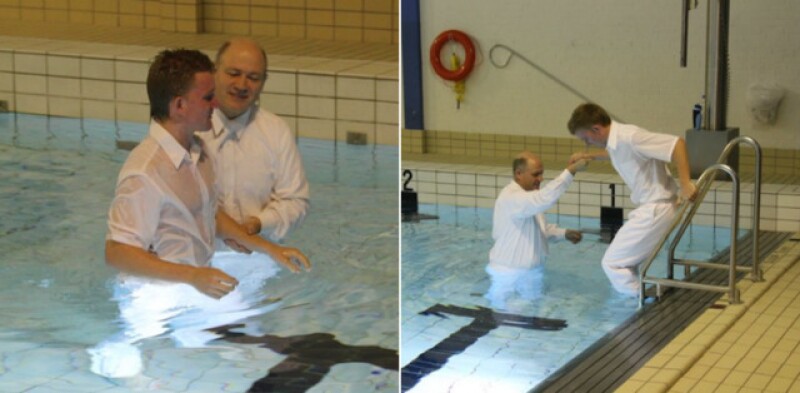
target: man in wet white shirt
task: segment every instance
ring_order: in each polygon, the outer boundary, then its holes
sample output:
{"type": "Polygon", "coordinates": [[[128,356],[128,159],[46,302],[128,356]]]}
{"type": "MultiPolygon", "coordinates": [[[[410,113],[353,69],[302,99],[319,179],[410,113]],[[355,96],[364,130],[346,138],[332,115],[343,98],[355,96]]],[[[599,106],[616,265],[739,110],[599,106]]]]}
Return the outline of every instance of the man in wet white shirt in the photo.
{"type": "Polygon", "coordinates": [[[494,309],[506,309],[506,299],[515,291],[522,299],[531,300],[539,298],[543,293],[543,265],[548,255],[548,240],[567,239],[574,244],[580,242],[582,238],[581,232],[562,228],[546,223],[544,212],[553,206],[570,185],[576,172],[586,167],[586,161],[579,161],[572,164],[544,187],[540,188],[543,177],[544,169],[540,159],[530,152],[523,152],[513,160],[513,180],[501,190],[494,207],[492,236],[495,242],[490,252],[488,265],[485,269],[491,278],[491,285],[486,297],[494,309]]]}
{"type": "Polygon", "coordinates": [[[213,62],[199,51],[179,49],[162,51],[152,63],[148,74],[147,85],[152,120],[148,135],[130,154],[120,172],[108,219],[109,230],[106,239],[106,263],[121,271],[115,293],[126,328],[123,333],[89,350],[92,357],[92,372],[109,377],[128,377],[138,374],[142,367],[139,351],[133,344],[142,339],[172,331],[171,336],[183,346],[201,345],[214,336],[203,331],[209,321],[217,323],[231,322],[251,313],[238,290],[239,279],[219,268],[211,266],[214,236],[235,239],[239,244],[267,255],[293,272],[310,266],[306,257],[296,249],[279,246],[254,235],[250,235],[217,207],[214,170],[201,142],[194,135],[195,131],[209,129],[215,101],[214,94],[213,62]],[[213,311],[200,325],[190,317],[187,330],[174,326],[190,310],[213,311]],[[225,318],[214,318],[224,312],[225,318]]]}
{"type": "Polygon", "coordinates": [[[638,269],[667,231],[676,214],[678,187],[667,166],[670,162],[676,165],[680,182],[680,194],[684,199],[693,200],[696,195],[696,189],[691,179],[685,141],[677,136],[651,132],[637,126],[613,121],[603,108],[593,103],[585,103],[575,109],[568,123],[570,133],[588,145],[605,149],[595,152],[579,152],[572,155],[571,161],[591,159],[610,159],[613,166],[631,190],[631,200],[636,206],[607,249],[602,260],[602,267],[617,292],[630,297],[638,296],[640,282],[638,269]]]}
{"type": "MultiPolygon", "coordinates": [[[[303,220],[309,207],[309,190],[301,158],[288,125],[280,117],[259,107],[257,103],[267,77],[267,59],[265,51],[254,41],[244,38],[235,38],[223,44],[218,51],[216,58],[217,69],[215,75],[218,108],[214,111],[212,132],[199,134],[208,146],[208,151],[217,166],[221,206],[227,214],[244,227],[249,234],[256,234],[273,241],[280,241],[303,220]]],[[[229,239],[225,242],[232,248],[242,251],[247,249],[229,239]]]]}

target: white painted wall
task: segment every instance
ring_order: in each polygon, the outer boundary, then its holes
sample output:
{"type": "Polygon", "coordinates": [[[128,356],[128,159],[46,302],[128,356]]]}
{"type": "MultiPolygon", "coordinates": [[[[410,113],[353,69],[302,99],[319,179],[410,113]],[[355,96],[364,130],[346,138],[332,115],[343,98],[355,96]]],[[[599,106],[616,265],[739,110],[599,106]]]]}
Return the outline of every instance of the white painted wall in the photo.
{"type": "MultiPolygon", "coordinates": [[[[489,49],[496,44],[508,45],[623,120],[656,131],[682,135],[691,125],[691,111],[704,89],[707,1],[699,0],[699,7],[690,13],[689,62],[687,69],[679,66],[681,0],[617,0],[600,2],[593,0],[544,1],[540,0],[421,0],[425,129],[436,130],[567,137],[566,124],[571,111],[583,100],[516,58],[504,69],[495,68],[489,60],[489,49]],[[427,52],[434,38],[446,29],[461,29],[472,37],[480,53],[477,66],[467,81],[466,101],[456,111],[454,92],[431,69],[427,52]]],[[[742,134],[756,137],[764,147],[800,149],[800,0],[761,0],[757,1],[732,1],[730,39],[731,78],[728,125],[740,127],[742,134]],[[746,91],[751,84],[762,80],[777,82],[787,93],[780,108],[777,124],[771,126],[755,125],[746,107],[746,91]]]]}

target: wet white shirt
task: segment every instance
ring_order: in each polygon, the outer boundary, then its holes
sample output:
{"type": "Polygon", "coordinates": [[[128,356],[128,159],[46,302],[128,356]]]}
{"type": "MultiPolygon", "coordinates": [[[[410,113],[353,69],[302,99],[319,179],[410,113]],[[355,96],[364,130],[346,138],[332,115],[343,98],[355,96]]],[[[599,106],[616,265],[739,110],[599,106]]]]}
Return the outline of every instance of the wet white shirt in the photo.
{"type": "Polygon", "coordinates": [[[202,141],[196,138],[188,153],[159,123],[151,122],[149,132],[142,142],[130,153],[119,174],[115,195],[109,211],[107,239],[144,249],[153,252],[162,260],[196,266],[207,266],[214,252],[216,200],[213,166],[208,156],[203,152],[202,141]]]}
{"type": "Polygon", "coordinates": [[[606,148],[613,166],[631,190],[631,200],[637,206],[648,203],[662,201],[671,201],[675,199],[678,189],[676,182],[669,172],[668,165],[671,160],[673,151],[678,140],[678,136],[651,132],[634,125],[623,124],[612,121],[606,148]]]}
{"type": "Polygon", "coordinates": [[[569,171],[565,170],[560,175],[539,190],[526,191],[517,183],[513,180],[501,191],[496,201],[493,214],[493,228],[492,232],[495,243],[490,252],[489,261],[489,266],[496,271],[527,269],[543,264],[548,254],[548,238],[557,239],[563,239],[566,233],[565,229],[559,228],[553,224],[547,224],[543,213],[553,206],[572,182],[573,176],[569,171]]]}
{"type": "Polygon", "coordinates": [[[248,215],[258,217],[261,222],[261,235],[275,242],[284,237],[305,217],[309,204],[309,190],[301,158],[288,125],[278,116],[259,108],[252,108],[237,118],[229,120],[218,108],[213,112],[213,131],[196,134],[206,141],[207,150],[215,162],[221,205],[226,213],[241,224],[248,215]]]}

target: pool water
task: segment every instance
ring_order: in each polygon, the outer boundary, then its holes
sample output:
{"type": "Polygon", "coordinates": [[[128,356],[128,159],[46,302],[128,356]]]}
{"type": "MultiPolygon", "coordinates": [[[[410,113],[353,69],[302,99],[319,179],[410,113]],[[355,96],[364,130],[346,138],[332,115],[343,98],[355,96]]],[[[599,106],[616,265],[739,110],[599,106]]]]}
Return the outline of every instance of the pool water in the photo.
{"type": "Polygon", "coordinates": [[[144,357],[144,371],[134,379],[107,379],[91,373],[86,349],[120,331],[117,304],[111,300],[114,270],[104,265],[103,252],[107,210],[114,193],[115,180],[127,152],[114,149],[115,140],[139,140],[146,134],[147,124],[128,123],[10,114],[0,114],[0,263],[0,391],[63,392],[119,392],[139,390],[174,392],[244,392],[265,379],[273,368],[306,368],[314,372],[298,378],[310,381],[305,387],[287,391],[330,392],[397,392],[398,372],[390,366],[398,350],[398,265],[397,148],[388,146],[358,146],[301,138],[298,143],[311,187],[311,211],[303,224],[285,242],[304,251],[315,265],[311,273],[293,274],[284,269],[264,283],[264,292],[278,307],[243,322],[260,327],[261,336],[233,332],[201,349],[178,348],[166,335],[146,340],[139,345],[144,357]],[[312,359],[285,343],[311,343],[318,351],[312,359]]]}
{"type": "MultiPolygon", "coordinates": [[[[491,308],[484,296],[491,282],[485,270],[491,245],[492,209],[431,205],[420,205],[420,213],[439,215],[439,220],[424,220],[418,223],[404,222],[402,226],[401,367],[415,368],[419,365],[430,368],[431,360],[443,356],[435,348],[444,348],[447,353],[455,342],[463,351],[450,355],[442,366],[434,366],[424,377],[402,384],[411,392],[526,392],[636,312],[639,300],[615,294],[599,263],[607,246],[597,235],[585,234],[583,241],[575,245],[566,241],[551,243],[549,258],[545,265],[543,298],[533,302],[511,297],[503,315],[471,316],[483,313],[479,307],[491,308]],[[509,319],[508,314],[526,317],[537,317],[565,321],[567,327],[551,330],[528,328],[516,322],[502,323],[502,318],[509,319]],[[448,312],[419,314],[438,304],[450,307],[448,312]],[[490,319],[488,328],[474,335],[481,327],[480,318],[490,319]],[[478,339],[463,344],[470,335],[478,339]]],[[[707,259],[729,246],[730,230],[691,226],[678,248],[677,258],[707,259]]],[[[599,219],[548,215],[548,222],[570,229],[599,228],[599,219]]],[[[666,258],[663,251],[652,265],[650,275],[665,276],[666,258]]],[[[683,269],[676,269],[676,277],[681,278],[683,269]]]]}

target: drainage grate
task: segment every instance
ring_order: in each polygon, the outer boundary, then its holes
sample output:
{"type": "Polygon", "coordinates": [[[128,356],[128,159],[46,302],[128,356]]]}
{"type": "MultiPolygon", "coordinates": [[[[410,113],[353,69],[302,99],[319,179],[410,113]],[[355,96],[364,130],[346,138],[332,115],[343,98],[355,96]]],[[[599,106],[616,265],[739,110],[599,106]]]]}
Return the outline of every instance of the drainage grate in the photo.
{"type": "MultiPolygon", "coordinates": [[[[715,303],[723,295],[719,293],[678,288],[670,288],[660,301],[649,305],[612,331],[538,385],[529,393],[552,392],[611,392],[620,386],[652,357],[664,347],[704,311],[715,303]]],[[[791,233],[773,232],[761,232],[760,259],[763,259],[790,237],[791,233]]],[[[728,271],[703,269],[697,271],[690,277],[691,281],[718,284],[726,283],[728,271]]],[[[739,241],[739,259],[743,265],[748,265],[753,254],[749,235],[739,241]]],[[[725,250],[715,257],[714,262],[727,263],[729,251],[725,250]]],[[[739,273],[739,279],[743,278],[745,273],[739,273]]]]}

